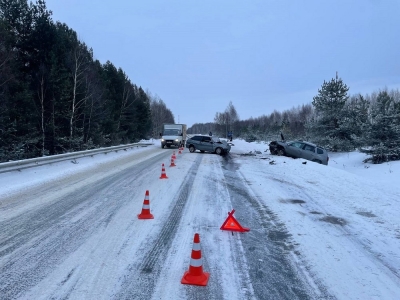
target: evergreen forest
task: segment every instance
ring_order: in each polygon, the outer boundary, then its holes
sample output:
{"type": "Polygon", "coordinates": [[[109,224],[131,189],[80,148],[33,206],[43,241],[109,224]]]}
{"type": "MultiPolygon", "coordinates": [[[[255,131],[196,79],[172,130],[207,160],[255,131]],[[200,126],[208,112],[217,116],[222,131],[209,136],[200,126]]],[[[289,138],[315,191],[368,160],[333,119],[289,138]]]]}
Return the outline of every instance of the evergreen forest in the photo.
{"type": "Polygon", "coordinates": [[[34,3],[23,0],[0,0],[0,161],[16,160],[129,143],[148,138],[155,132],[159,132],[160,124],[174,122],[173,115],[162,100],[157,97],[153,97],[131,81],[127,75],[121,68],[117,68],[108,60],[104,65],[94,58],[93,50],[78,38],[78,34],[65,24],[53,21],[51,12],[46,7],[45,1],[39,0],[34,3]]]}

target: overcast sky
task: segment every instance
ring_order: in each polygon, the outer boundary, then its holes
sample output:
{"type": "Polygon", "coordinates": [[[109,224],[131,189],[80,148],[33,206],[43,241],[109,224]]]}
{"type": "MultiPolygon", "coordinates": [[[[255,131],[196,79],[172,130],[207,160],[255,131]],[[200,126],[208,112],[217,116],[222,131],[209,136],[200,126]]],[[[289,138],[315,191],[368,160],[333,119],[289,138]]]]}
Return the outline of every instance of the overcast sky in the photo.
{"type": "Polygon", "coordinates": [[[48,9],[53,11],[53,20],[65,23],[77,32],[81,40],[94,50],[95,58],[104,63],[109,60],[117,67],[121,67],[135,84],[160,97],[174,114],[176,122],[189,124],[212,122],[216,112],[223,112],[231,100],[242,120],[269,114],[275,110],[282,111],[299,105],[311,103],[322,83],[335,77],[336,71],[350,89],[349,94],[365,94],[385,88],[400,88],[400,1],[396,0],[187,0],[178,1],[170,0],[116,0],[112,1],[76,0],[46,0],[48,9]]]}

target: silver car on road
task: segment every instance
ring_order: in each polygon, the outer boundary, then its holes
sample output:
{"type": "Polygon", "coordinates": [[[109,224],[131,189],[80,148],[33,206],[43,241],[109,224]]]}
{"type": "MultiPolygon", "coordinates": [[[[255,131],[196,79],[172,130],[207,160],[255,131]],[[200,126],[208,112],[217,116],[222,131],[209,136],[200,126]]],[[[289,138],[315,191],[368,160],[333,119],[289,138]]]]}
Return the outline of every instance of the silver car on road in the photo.
{"type": "Polygon", "coordinates": [[[231,146],[230,144],[223,140],[220,140],[218,137],[202,135],[195,135],[186,140],[186,148],[188,148],[191,153],[195,152],[198,149],[201,153],[206,152],[215,153],[219,155],[223,155],[229,153],[231,146]]]}

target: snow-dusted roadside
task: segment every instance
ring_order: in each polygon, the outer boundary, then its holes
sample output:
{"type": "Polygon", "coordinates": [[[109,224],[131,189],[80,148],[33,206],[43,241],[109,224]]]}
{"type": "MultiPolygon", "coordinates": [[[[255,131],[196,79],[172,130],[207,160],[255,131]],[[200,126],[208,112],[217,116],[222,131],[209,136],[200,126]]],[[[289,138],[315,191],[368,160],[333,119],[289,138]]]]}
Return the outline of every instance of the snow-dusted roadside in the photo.
{"type": "Polygon", "coordinates": [[[253,157],[244,155],[241,159],[241,171],[246,179],[252,182],[251,187],[278,216],[286,225],[293,238],[298,244],[298,259],[302,260],[317,277],[321,278],[329,288],[331,293],[341,299],[398,299],[400,295],[400,191],[398,175],[400,170],[400,162],[393,162],[381,165],[374,165],[361,163],[365,155],[358,152],[331,154],[330,164],[328,167],[309,162],[303,164],[304,160],[265,155],[266,144],[258,143],[246,144],[235,142],[243,150],[263,153],[253,157]],[[252,159],[259,163],[248,163],[252,159]],[[269,164],[272,159],[275,164],[269,164]]]}
{"type": "MultiPolygon", "coordinates": [[[[400,299],[400,202],[400,187],[399,183],[400,161],[380,165],[362,164],[364,155],[356,152],[330,154],[330,164],[325,166],[288,158],[269,155],[267,143],[247,143],[241,140],[235,140],[231,152],[232,159],[239,165],[239,171],[248,184],[254,195],[268,207],[287,228],[293,240],[293,260],[306,269],[305,276],[310,276],[310,281],[321,281],[331,295],[339,299],[400,299]],[[259,153],[254,156],[242,156],[250,151],[259,153]]],[[[140,238],[144,241],[163,224],[160,212],[166,212],[169,199],[167,191],[177,191],[194,161],[200,154],[190,154],[187,150],[177,161],[178,168],[166,169],[172,180],[159,183],[160,165],[152,166],[147,176],[126,184],[136,188],[133,194],[124,199],[129,210],[115,210],[117,215],[102,234],[102,239],[107,238],[106,249],[97,248],[97,237],[93,236],[63,264],[70,266],[79,265],[71,278],[77,283],[74,295],[85,293],[87,299],[92,299],[99,291],[94,288],[101,284],[101,297],[111,296],[120,286],[108,287],[104,271],[117,274],[118,269],[123,269],[132,257],[133,250],[140,247],[134,240],[140,238]],[[152,208],[157,216],[154,223],[139,223],[144,232],[134,237],[130,229],[135,223],[131,222],[127,228],[123,221],[132,218],[132,212],[139,212],[143,195],[142,189],[151,189],[152,208]],[[105,264],[98,269],[97,263],[118,250],[113,246],[126,244],[131,247],[119,254],[117,264],[105,264]],[[95,268],[98,272],[93,281],[80,282],[79,278],[91,273],[95,268]],[[139,198],[135,203],[130,203],[129,197],[139,198]]],[[[221,174],[218,157],[205,154],[190,196],[189,206],[173,244],[162,272],[164,280],[156,286],[154,297],[162,299],[175,296],[183,300],[186,289],[181,286],[179,280],[182,275],[182,258],[187,269],[193,229],[208,233],[202,236],[202,245],[209,261],[219,262],[215,265],[205,267],[219,277],[224,288],[224,296],[240,299],[240,292],[231,276],[230,253],[228,243],[220,238],[221,212],[231,209],[225,200],[228,196],[221,174]],[[216,200],[209,198],[209,190],[223,194],[216,200]],[[216,248],[229,255],[221,259],[216,248]],[[217,203],[219,209],[215,212],[212,207],[217,203]]],[[[159,144],[156,140],[153,146],[88,158],[80,159],[77,164],[68,161],[18,172],[0,174],[0,221],[4,221],[44,203],[46,199],[38,197],[25,204],[13,195],[24,193],[37,186],[46,187],[54,181],[65,183],[62,193],[76,189],[76,187],[122,171],[122,167],[114,168],[116,159],[128,166],[161,152],[159,144]]],[[[52,295],[65,295],[54,283],[58,281],[49,276],[26,295],[39,295],[41,289],[58,290],[52,295]]],[[[60,281],[68,274],[67,269],[59,268],[55,271],[60,281]]],[[[81,219],[76,215],[72,223],[81,219]]],[[[120,189],[124,195],[130,192],[120,189]]],[[[110,202],[114,207],[119,202],[110,202]]]]}

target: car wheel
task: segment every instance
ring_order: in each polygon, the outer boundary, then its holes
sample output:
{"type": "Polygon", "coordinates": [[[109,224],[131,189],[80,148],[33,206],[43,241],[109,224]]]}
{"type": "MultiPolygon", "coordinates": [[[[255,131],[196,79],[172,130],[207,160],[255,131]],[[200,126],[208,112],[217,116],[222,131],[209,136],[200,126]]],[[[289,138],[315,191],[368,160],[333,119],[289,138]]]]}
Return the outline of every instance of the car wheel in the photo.
{"type": "Polygon", "coordinates": [[[222,153],[222,148],[218,148],[220,147],[216,148],[215,152],[217,155],[221,155],[222,153]]]}
{"type": "Polygon", "coordinates": [[[206,152],[204,150],[200,150],[201,154],[202,153],[206,152]]]}
{"type": "Polygon", "coordinates": [[[190,146],[189,149],[190,152],[193,153],[194,153],[196,149],[195,148],[194,146],[190,146]]]}
{"type": "Polygon", "coordinates": [[[164,145],[161,145],[162,150],[164,147],[164,145]]]}
{"type": "Polygon", "coordinates": [[[286,154],[285,150],[283,148],[279,148],[277,151],[277,154],[280,156],[285,156],[286,154]]]}

